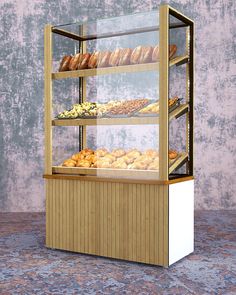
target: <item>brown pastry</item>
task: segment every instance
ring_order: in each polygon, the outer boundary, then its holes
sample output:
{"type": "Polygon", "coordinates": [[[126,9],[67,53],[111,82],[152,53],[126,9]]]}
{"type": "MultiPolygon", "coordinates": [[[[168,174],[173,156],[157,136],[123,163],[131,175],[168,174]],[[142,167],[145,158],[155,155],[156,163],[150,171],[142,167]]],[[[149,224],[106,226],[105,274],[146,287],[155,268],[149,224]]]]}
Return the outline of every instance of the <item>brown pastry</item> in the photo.
{"type": "Polygon", "coordinates": [[[63,57],[59,67],[59,72],[65,71],[69,71],[69,65],[72,58],[72,56],[67,56],[67,55],[63,57]]]}
{"type": "Polygon", "coordinates": [[[146,47],[142,47],[142,50],[141,55],[139,61],[139,63],[148,63],[152,61],[152,60],[153,47],[151,46],[144,46],[146,47]]]}
{"type": "Polygon", "coordinates": [[[77,69],[77,67],[82,55],[79,53],[76,54],[76,55],[71,58],[69,66],[69,70],[70,70],[72,71],[77,69]]]}
{"type": "Polygon", "coordinates": [[[91,165],[89,161],[85,160],[81,160],[77,162],[76,167],[80,167],[89,168],[90,166],[91,165]]]}
{"type": "Polygon", "coordinates": [[[169,46],[169,59],[171,59],[175,54],[177,50],[177,46],[174,44],[170,45],[169,46]]]}
{"type": "Polygon", "coordinates": [[[178,153],[177,152],[173,150],[169,150],[169,159],[175,159],[178,155],[178,153]]]}
{"type": "Polygon", "coordinates": [[[84,159],[84,155],[80,153],[79,153],[72,155],[71,159],[75,161],[81,160],[84,159]]]}
{"type": "Polygon", "coordinates": [[[130,58],[132,53],[132,49],[128,48],[123,48],[125,49],[122,49],[120,56],[119,62],[119,66],[122,65],[129,65],[130,63],[130,58]]]}
{"type": "Polygon", "coordinates": [[[101,67],[105,67],[109,66],[109,61],[111,54],[111,52],[110,51],[106,51],[104,52],[100,52],[98,55],[98,65],[96,66],[101,67]]]}
{"type": "Polygon", "coordinates": [[[132,164],[134,162],[135,158],[131,157],[129,157],[126,155],[120,158],[117,158],[123,160],[127,165],[132,164]]]}
{"type": "Polygon", "coordinates": [[[113,67],[118,65],[119,63],[120,58],[122,50],[123,49],[117,49],[111,53],[109,60],[109,65],[113,67]]]}
{"type": "Polygon", "coordinates": [[[159,155],[160,154],[156,151],[152,149],[148,149],[150,150],[147,150],[142,154],[148,156],[155,158],[153,157],[158,157],[159,155]]]}
{"type": "Polygon", "coordinates": [[[95,151],[95,155],[98,157],[103,157],[108,153],[107,149],[103,148],[101,148],[95,151]]]}
{"type": "Polygon", "coordinates": [[[86,148],[87,149],[83,149],[80,153],[80,154],[85,156],[86,158],[86,156],[94,154],[94,151],[92,149],[86,148]]]}
{"type": "Polygon", "coordinates": [[[129,166],[129,169],[132,169],[145,170],[147,169],[147,164],[144,163],[140,161],[138,162],[139,161],[135,162],[129,166]]]}
{"type": "Polygon", "coordinates": [[[91,57],[90,53],[86,53],[84,54],[83,54],[78,64],[77,69],[86,69],[88,68],[88,64],[90,59],[90,55],[91,57]]]}
{"type": "Polygon", "coordinates": [[[125,151],[122,149],[114,149],[111,154],[112,155],[117,158],[121,157],[125,155],[125,151]]]}
{"type": "Polygon", "coordinates": [[[159,61],[159,57],[160,59],[159,54],[159,46],[158,45],[154,47],[152,54],[152,61],[155,62],[159,61]]]}
{"type": "Polygon", "coordinates": [[[95,68],[97,67],[98,59],[99,52],[97,51],[93,53],[90,57],[88,63],[88,68],[95,68]]]}
{"type": "Polygon", "coordinates": [[[135,48],[132,52],[130,59],[131,64],[137,64],[139,63],[142,52],[142,46],[139,46],[135,48]]]}

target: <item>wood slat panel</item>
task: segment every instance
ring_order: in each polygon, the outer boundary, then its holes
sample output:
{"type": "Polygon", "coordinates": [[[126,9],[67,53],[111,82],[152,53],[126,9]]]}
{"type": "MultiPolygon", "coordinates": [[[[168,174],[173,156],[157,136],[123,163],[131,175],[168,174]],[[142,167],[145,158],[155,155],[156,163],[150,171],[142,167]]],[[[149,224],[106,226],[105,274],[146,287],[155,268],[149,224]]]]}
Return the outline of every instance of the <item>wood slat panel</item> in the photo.
{"type": "Polygon", "coordinates": [[[47,232],[47,237],[46,244],[48,247],[123,259],[160,265],[165,265],[168,261],[168,185],[140,184],[121,183],[69,180],[58,179],[46,179],[47,207],[47,220],[46,224],[47,232]]]}

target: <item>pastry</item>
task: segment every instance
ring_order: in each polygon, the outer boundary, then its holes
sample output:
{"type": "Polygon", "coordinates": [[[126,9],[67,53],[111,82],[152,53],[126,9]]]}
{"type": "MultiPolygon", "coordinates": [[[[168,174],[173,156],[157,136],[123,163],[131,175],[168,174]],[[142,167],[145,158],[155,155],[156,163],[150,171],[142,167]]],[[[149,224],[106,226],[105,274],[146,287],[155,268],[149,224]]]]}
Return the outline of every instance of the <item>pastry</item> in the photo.
{"type": "Polygon", "coordinates": [[[86,148],[87,149],[83,149],[80,153],[80,154],[85,156],[86,158],[86,156],[94,154],[94,151],[92,149],[86,148]]]}
{"type": "Polygon", "coordinates": [[[174,43],[173,45],[169,45],[169,59],[171,59],[175,54],[177,50],[177,47],[174,43]]]}
{"type": "Polygon", "coordinates": [[[116,157],[110,154],[106,154],[102,159],[105,161],[109,161],[107,162],[111,163],[113,162],[116,161],[116,157]]]}
{"type": "Polygon", "coordinates": [[[86,160],[90,162],[90,164],[92,164],[96,162],[97,160],[97,159],[96,155],[92,154],[90,154],[86,156],[85,159],[86,160]]]}
{"type": "Polygon", "coordinates": [[[82,54],[79,53],[77,54],[71,58],[69,66],[69,70],[74,71],[72,70],[77,70],[77,67],[82,55],[82,54]]]}
{"type": "Polygon", "coordinates": [[[97,67],[98,57],[99,51],[98,53],[97,51],[93,53],[90,57],[88,63],[88,68],[95,68],[97,67]]]}
{"type": "Polygon", "coordinates": [[[71,159],[68,159],[64,161],[62,165],[62,166],[71,167],[75,167],[76,165],[76,161],[75,161],[71,159]]]}
{"type": "Polygon", "coordinates": [[[80,167],[89,168],[90,166],[90,162],[87,160],[79,160],[76,165],[76,167],[80,167]]]}
{"type": "Polygon", "coordinates": [[[135,159],[139,157],[141,154],[137,149],[134,149],[130,151],[126,154],[127,157],[131,159],[135,159]]]}
{"type": "Polygon", "coordinates": [[[141,155],[141,156],[137,158],[134,162],[134,163],[138,163],[138,162],[142,163],[146,165],[148,165],[153,161],[153,157],[152,157],[145,155],[141,155]]]}
{"type": "Polygon", "coordinates": [[[90,59],[90,55],[91,57],[90,53],[86,53],[84,54],[83,54],[78,64],[77,69],[86,69],[88,68],[88,64],[90,59]]]}
{"type": "Polygon", "coordinates": [[[108,153],[107,149],[103,148],[101,148],[95,151],[95,155],[98,157],[103,157],[108,153]]]}
{"type": "Polygon", "coordinates": [[[150,157],[154,157],[152,158],[157,157],[159,156],[159,153],[156,151],[152,149],[148,149],[150,150],[147,150],[142,154],[150,157]]]}
{"type": "Polygon", "coordinates": [[[170,101],[167,103],[169,103],[169,107],[170,107],[175,104],[176,104],[177,100],[178,102],[178,97],[177,96],[168,100],[170,101]]]}
{"type": "Polygon", "coordinates": [[[130,58],[132,53],[132,49],[128,48],[124,48],[124,50],[123,48],[120,55],[119,64],[120,65],[129,65],[130,63],[130,58]]]}
{"type": "Polygon", "coordinates": [[[98,159],[95,163],[96,167],[99,168],[110,168],[111,167],[111,163],[108,161],[106,161],[101,158],[102,159],[98,159]]]}
{"type": "Polygon", "coordinates": [[[65,71],[69,71],[69,65],[72,58],[72,56],[67,56],[67,55],[63,57],[59,67],[59,72],[65,71]]]}
{"type": "Polygon", "coordinates": [[[72,155],[71,159],[75,161],[81,160],[84,159],[85,156],[83,154],[79,153],[72,155]]]}
{"type": "Polygon", "coordinates": [[[135,158],[131,157],[129,157],[126,155],[120,158],[117,158],[123,160],[127,165],[132,164],[134,162],[135,158]]]}
{"type": "Polygon", "coordinates": [[[107,113],[110,115],[122,115],[127,114],[125,115],[130,115],[146,105],[149,101],[148,99],[137,99],[133,100],[130,100],[124,101],[118,105],[115,106],[110,108],[110,111],[107,113]]]}
{"type": "Polygon", "coordinates": [[[139,162],[135,162],[129,166],[129,169],[135,169],[142,170],[146,170],[147,166],[148,165],[140,161],[139,162]]]}
{"type": "Polygon", "coordinates": [[[113,67],[118,65],[119,63],[121,53],[122,49],[117,49],[111,53],[109,60],[109,65],[113,67]]]}
{"type": "Polygon", "coordinates": [[[152,60],[153,47],[151,46],[144,46],[146,47],[142,47],[142,50],[141,55],[139,61],[139,63],[148,63],[152,61],[152,60]]]}
{"type": "Polygon", "coordinates": [[[111,154],[112,155],[117,158],[121,157],[125,155],[125,151],[122,149],[114,149],[111,154]]]}
{"type": "Polygon", "coordinates": [[[152,61],[155,62],[159,61],[159,57],[160,59],[159,54],[159,46],[158,45],[154,47],[152,54],[152,61]]]}
{"type": "Polygon", "coordinates": [[[155,103],[149,104],[149,105],[140,110],[139,111],[140,114],[158,114],[159,112],[159,102],[157,102],[155,103]]]}
{"type": "Polygon", "coordinates": [[[169,150],[169,159],[175,159],[178,155],[178,153],[177,152],[173,150],[169,150]]]}
{"type": "Polygon", "coordinates": [[[105,67],[109,66],[109,61],[111,54],[111,52],[110,51],[107,51],[103,52],[99,52],[98,57],[98,65],[96,66],[101,67],[105,67]]]}
{"type": "Polygon", "coordinates": [[[149,170],[159,170],[159,160],[156,160],[152,162],[148,167],[149,170]]]}
{"type": "Polygon", "coordinates": [[[138,64],[142,53],[142,46],[139,46],[135,48],[132,52],[130,59],[131,64],[138,64]]]}
{"type": "Polygon", "coordinates": [[[120,169],[127,169],[127,165],[124,161],[118,160],[114,162],[111,164],[112,169],[113,168],[120,169]]]}

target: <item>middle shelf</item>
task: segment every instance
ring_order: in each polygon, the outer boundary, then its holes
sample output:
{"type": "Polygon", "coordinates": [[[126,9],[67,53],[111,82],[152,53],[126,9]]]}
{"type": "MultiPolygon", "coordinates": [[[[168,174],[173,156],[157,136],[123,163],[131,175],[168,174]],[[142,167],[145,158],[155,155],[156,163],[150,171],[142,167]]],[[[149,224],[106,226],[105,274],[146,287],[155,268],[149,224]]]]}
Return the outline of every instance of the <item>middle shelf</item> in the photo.
{"type": "MultiPolygon", "coordinates": [[[[88,118],[80,119],[53,119],[52,122],[52,126],[83,126],[110,125],[150,125],[159,124],[159,116],[153,116],[151,117],[138,117],[116,118],[98,118],[92,119],[88,118]]],[[[180,116],[188,111],[188,104],[182,104],[179,106],[171,112],[169,114],[169,120],[171,120],[176,117],[180,116]]]]}

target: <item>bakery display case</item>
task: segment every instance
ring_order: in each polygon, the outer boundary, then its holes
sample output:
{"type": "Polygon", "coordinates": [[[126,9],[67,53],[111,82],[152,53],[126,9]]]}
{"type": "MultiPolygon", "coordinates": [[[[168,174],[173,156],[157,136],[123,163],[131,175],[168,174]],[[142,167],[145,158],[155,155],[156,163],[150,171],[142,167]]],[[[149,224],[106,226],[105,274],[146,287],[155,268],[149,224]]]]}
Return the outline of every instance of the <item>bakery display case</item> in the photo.
{"type": "Polygon", "coordinates": [[[193,21],[174,9],[167,5],[161,5],[159,10],[82,23],[78,22],[62,25],[46,25],[45,30],[45,171],[44,176],[46,183],[46,243],[47,247],[166,266],[170,265],[193,251],[193,132],[194,26],[193,21]]]}

